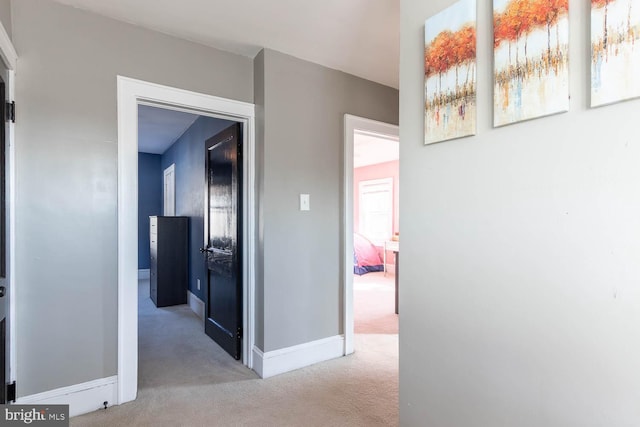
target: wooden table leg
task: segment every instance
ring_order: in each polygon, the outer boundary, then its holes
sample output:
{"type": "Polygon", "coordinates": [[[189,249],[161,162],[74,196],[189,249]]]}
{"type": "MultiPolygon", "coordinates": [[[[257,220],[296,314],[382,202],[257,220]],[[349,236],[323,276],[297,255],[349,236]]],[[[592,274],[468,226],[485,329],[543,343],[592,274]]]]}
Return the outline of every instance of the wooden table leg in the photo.
{"type": "Polygon", "coordinates": [[[386,278],[387,268],[387,247],[386,240],[383,245],[383,269],[384,275],[386,278]]]}

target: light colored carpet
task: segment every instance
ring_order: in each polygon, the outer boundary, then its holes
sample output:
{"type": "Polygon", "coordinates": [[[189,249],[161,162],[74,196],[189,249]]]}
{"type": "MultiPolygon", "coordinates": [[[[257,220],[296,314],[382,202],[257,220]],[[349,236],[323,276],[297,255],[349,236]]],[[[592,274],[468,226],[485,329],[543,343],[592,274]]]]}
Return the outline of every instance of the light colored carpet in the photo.
{"type": "Polygon", "coordinates": [[[139,358],[139,392],[136,401],[70,419],[73,426],[268,426],[398,426],[398,335],[371,334],[355,336],[356,353],[264,380],[225,353],[203,333],[202,322],[185,306],[157,309],[148,298],[148,281],[140,283],[139,358]]]}
{"type": "Polygon", "coordinates": [[[203,321],[186,305],[180,305],[160,308],[156,308],[149,296],[149,279],[139,281],[139,391],[149,388],[232,382],[258,378],[256,374],[231,357],[204,333],[203,321]]]}
{"type": "Polygon", "coordinates": [[[382,272],[372,272],[359,276],[354,274],[353,284],[354,288],[354,328],[356,334],[398,334],[398,316],[395,312],[395,276],[390,273],[385,274],[382,272]]]}

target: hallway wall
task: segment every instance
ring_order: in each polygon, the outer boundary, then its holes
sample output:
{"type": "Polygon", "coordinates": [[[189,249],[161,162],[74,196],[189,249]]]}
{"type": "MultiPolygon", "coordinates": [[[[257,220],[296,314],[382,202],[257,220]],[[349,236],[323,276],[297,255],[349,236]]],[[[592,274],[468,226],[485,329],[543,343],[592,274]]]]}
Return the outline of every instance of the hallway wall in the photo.
{"type": "Polygon", "coordinates": [[[259,255],[262,259],[263,281],[258,283],[257,296],[264,301],[264,313],[259,313],[258,324],[264,324],[264,330],[257,330],[256,346],[266,352],[344,334],[342,297],[344,290],[342,281],[341,266],[344,243],[341,238],[342,191],[343,187],[344,113],[396,124],[398,116],[398,94],[397,90],[265,48],[255,61],[256,97],[257,117],[264,117],[263,127],[259,127],[257,146],[258,175],[262,186],[259,190],[259,255]],[[301,212],[298,205],[300,193],[310,194],[310,211],[301,212]]]}
{"type": "Polygon", "coordinates": [[[19,283],[16,294],[17,357],[19,361],[17,375],[19,397],[115,375],[117,362],[117,152],[116,75],[124,76],[247,102],[253,102],[253,64],[250,58],[224,52],[86,12],[51,1],[22,0],[12,2],[13,42],[20,56],[16,92],[20,121],[16,126],[16,194],[16,276],[19,283]]]}
{"type": "Polygon", "coordinates": [[[0,21],[10,38],[12,37],[12,28],[11,5],[11,0],[0,0],[0,21]]]}
{"type": "Polygon", "coordinates": [[[639,99],[600,108],[589,108],[590,64],[590,2],[569,0],[570,112],[493,129],[493,74],[492,1],[478,0],[478,125],[477,136],[424,146],[424,20],[453,3],[449,0],[401,0],[400,150],[402,210],[402,272],[400,278],[400,420],[402,426],[492,427],[496,426],[559,427],[640,426],[640,341],[637,336],[640,322],[640,146],[638,131],[639,99]]]}

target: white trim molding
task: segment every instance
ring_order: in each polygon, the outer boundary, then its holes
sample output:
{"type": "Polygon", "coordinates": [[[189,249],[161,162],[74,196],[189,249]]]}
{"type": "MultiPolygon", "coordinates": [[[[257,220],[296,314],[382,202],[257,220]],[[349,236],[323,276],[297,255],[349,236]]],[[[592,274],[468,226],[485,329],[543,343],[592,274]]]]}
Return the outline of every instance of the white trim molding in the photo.
{"type": "Polygon", "coordinates": [[[353,242],[354,220],[354,196],[353,192],[354,170],[354,132],[363,131],[383,135],[395,140],[399,140],[399,126],[350,115],[345,113],[344,120],[344,157],[343,174],[344,178],[343,195],[343,215],[342,222],[344,233],[342,237],[344,251],[342,266],[344,290],[344,356],[354,352],[354,318],[353,295],[353,242]]]}
{"type": "Polygon", "coordinates": [[[138,278],[139,280],[144,279],[150,279],[150,269],[139,269],[138,272],[138,278]]]}
{"type": "MultiPolygon", "coordinates": [[[[1,165],[6,168],[6,201],[7,205],[6,218],[7,241],[5,249],[7,254],[7,269],[6,282],[8,303],[7,324],[7,332],[9,344],[8,358],[9,382],[16,381],[17,360],[16,355],[16,301],[15,248],[16,244],[15,233],[16,228],[15,213],[16,188],[15,183],[15,124],[8,120],[5,124],[5,165],[1,165]]],[[[0,21],[0,59],[4,64],[6,72],[2,77],[5,83],[5,97],[8,102],[15,100],[15,74],[18,56],[11,40],[2,23],[0,21]]]]}
{"type": "Polygon", "coordinates": [[[69,416],[71,417],[95,411],[104,407],[104,401],[109,406],[113,405],[116,401],[117,397],[117,376],[112,376],[66,387],[59,388],[49,391],[18,398],[16,404],[52,404],[64,404],[69,405],[69,416]]]}
{"type": "Polygon", "coordinates": [[[344,342],[344,336],[339,335],[298,345],[264,353],[257,347],[253,347],[254,359],[254,370],[261,378],[267,378],[315,364],[321,362],[333,359],[343,356],[344,342]]]}
{"type": "MultiPolygon", "coordinates": [[[[7,274],[6,281],[7,285],[8,309],[7,315],[9,348],[8,356],[9,382],[17,381],[17,360],[16,351],[17,347],[16,320],[16,274],[15,263],[16,232],[15,209],[16,200],[15,133],[15,124],[10,121],[5,123],[6,164],[2,166],[6,168],[6,188],[7,210],[6,214],[7,238],[7,274]]],[[[14,46],[3,24],[0,22],[0,57],[7,71],[3,78],[5,82],[6,100],[10,102],[15,100],[15,79],[18,56],[14,46]]]]}
{"type": "Polygon", "coordinates": [[[187,291],[187,303],[192,311],[201,319],[204,321],[205,313],[205,305],[204,301],[203,301],[190,291],[187,291]]]}
{"type": "Polygon", "coordinates": [[[243,334],[242,362],[248,367],[252,367],[254,335],[255,251],[256,210],[255,197],[255,105],[249,103],[227,99],[118,76],[117,81],[118,145],[118,381],[118,404],[134,400],[137,394],[138,358],[138,326],[137,263],[138,238],[137,209],[138,200],[137,185],[137,157],[138,153],[137,134],[137,121],[138,105],[144,104],[179,111],[231,120],[242,123],[244,143],[243,169],[244,173],[243,186],[244,207],[243,216],[243,334]]]}

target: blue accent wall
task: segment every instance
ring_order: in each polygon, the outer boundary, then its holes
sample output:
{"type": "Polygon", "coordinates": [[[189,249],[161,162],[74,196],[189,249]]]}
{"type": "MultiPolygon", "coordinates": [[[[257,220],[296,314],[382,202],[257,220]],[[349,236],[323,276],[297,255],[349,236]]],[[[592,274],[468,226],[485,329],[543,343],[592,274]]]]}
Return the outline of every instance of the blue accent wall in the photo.
{"type": "Polygon", "coordinates": [[[138,269],[150,269],[149,216],[156,215],[160,215],[162,211],[162,181],[161,156],[156,154],[138,153],[138,269]]]}
{"type": "Polygon", "coordinates": [[[206,273],[203,256],[198,249],[204,245],[204,210],[205,188],[205,141],[234,123],[234,122],[209,117],[201,116],[184,133],[161,157],[161,171],[175,163],[176,195],[176,216],[188,216],[190,220],[189,230],[190,234],[189,245],[189,290],[199,298],[204,301],[204,289],[206,281],[206,273]],[[197,290],[197,279],[201,280],[201,289],[197,290]]]}

